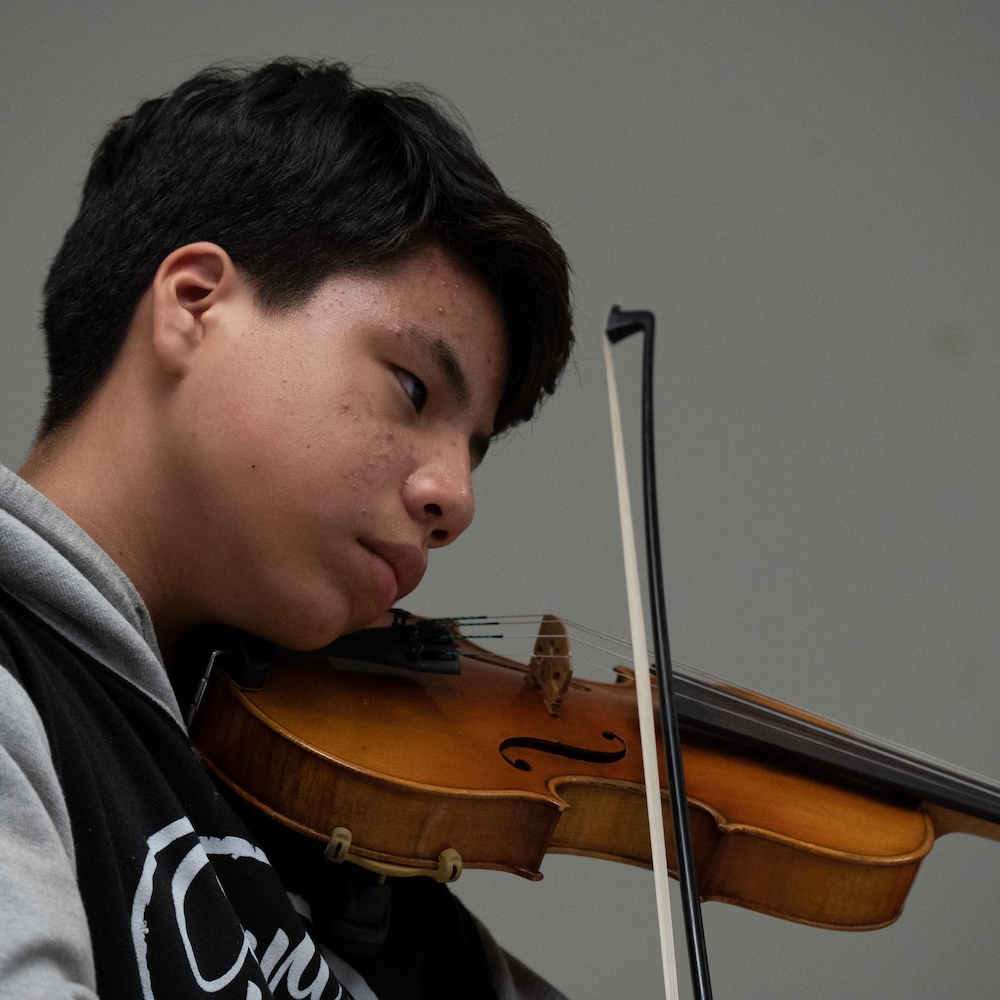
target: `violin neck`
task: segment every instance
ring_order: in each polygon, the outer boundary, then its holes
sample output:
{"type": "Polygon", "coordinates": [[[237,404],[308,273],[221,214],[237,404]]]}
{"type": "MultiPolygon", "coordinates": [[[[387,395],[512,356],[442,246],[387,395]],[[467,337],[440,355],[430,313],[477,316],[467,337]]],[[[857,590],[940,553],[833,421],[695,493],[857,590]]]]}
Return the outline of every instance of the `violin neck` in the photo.
{"type": "Polygon", "coordinates": [[[946,833],[960,832],[993,840],[1000,841],[1000,824],[986,820],[931,803],[926,803],[924,808],[932,821],[936,836],[940,837],[946,833]]]}
{"type": "Polygon", "coordinates": [[[674,674],[675,696],[682,728],[695,735],[701,732],[747,747],[751,752],[790,757],[808,767],[829,773],[877,794],[932,805],[936,810],[935,828],[940,832],[962,831],[1000,840],[1000,784],[909,750],[848,729],[748,691],[686,675],[674,674]]]}

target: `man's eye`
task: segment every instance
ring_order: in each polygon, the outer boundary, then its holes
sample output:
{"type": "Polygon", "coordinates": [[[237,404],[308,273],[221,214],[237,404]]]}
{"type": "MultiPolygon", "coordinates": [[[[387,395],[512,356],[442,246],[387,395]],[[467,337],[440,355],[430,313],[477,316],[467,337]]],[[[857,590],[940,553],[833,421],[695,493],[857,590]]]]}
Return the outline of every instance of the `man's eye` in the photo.
{"type": "Polygon", "coordinates": [[[417,413],[422,412],[427,400],[427,389],[421,380],[406,370],[396,367],[394,373],[401,386],[409,397],[417,413]]]}

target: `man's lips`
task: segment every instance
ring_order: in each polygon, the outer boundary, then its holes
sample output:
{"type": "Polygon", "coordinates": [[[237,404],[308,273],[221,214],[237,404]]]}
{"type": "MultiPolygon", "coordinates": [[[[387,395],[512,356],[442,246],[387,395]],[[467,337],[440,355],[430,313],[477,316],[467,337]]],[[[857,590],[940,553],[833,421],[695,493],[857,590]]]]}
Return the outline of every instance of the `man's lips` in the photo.
{"type": "Polygon", "coordinates": [[[393,575],[396,587],[396,594],[390,599],[390,603],[408,594],[417,587],[425,572],[427,561],[425,553],[419,547],[389,543],[364,541],[360,543],[382,561],[387,564],[393,575]]]}

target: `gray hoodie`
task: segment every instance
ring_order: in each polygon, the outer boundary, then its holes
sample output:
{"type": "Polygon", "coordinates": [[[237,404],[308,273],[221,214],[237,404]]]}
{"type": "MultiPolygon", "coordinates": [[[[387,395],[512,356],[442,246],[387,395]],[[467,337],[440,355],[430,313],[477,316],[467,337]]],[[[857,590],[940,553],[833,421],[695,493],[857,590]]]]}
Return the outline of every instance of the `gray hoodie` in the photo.
{"type": "MultiPolygon", "coordinates": [[[[19,682],[0,664],[0,999],[63,998],[90,1000],[96,996],[94,965],[86,917],[77,884],[75,850],[66,806],[41,718],[19,682]]],[[[183,730],[181,715],[158,648],[150,617],[136,589],[113,560],[70,518],[12,472],[0,465],[0,587],[77,647],[146,694],[183,730]]],[[[503,950],[479,924],[498,995],[502,1000],[559,1000],[563,996],[503,950]]],[[[324,949],[328,963],[357,1000],[378,1000],[358,973],[336,956],[324,949]]]]}

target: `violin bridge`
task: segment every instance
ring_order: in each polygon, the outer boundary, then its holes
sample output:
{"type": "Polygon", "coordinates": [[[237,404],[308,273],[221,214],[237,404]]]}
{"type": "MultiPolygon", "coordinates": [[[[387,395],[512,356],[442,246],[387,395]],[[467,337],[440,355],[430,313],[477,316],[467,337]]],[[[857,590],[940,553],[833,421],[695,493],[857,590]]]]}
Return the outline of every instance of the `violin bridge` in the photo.
{"type": "Polygon", "coordinates": [[[538,691],[549,714],[557,717],[572,677],[572,664],[569,640],[565,625],[557,616],[546,614],[542,619],[532,658],[525,679],[528,686],[538,691]]]}

